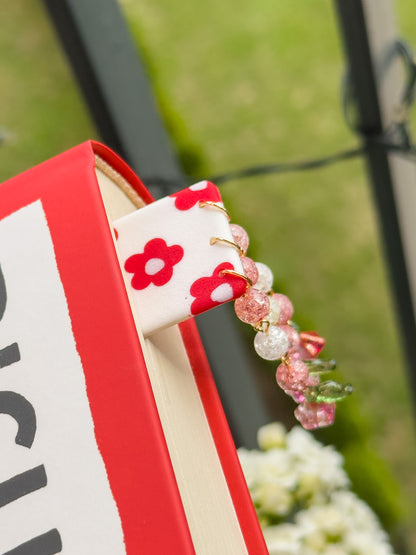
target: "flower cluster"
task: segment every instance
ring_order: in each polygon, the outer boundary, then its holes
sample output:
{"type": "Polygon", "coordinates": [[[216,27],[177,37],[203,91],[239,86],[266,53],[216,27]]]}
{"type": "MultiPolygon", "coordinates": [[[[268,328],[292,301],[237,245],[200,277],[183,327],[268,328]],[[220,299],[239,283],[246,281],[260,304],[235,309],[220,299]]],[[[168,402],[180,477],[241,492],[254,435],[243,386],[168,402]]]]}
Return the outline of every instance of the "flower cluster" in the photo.
{"type": "Polygon", "coordinates": [[[342,467],[343,458],[333,447],[320,444],[311,434],[297,426],[287,433],[283,425],[274,423],[260,429],[258,435],[259,450],[238,449],[238,453],[243,470],[263,531],[270,555],[394,555],[387,536],[374,513],[365,503],[349,490],[349,479],[342,467]]]}
{"type": "Polygon", "coordinates": [[[325,339],[313,331],[308,332],[300,331],[292,319],[294,311],[292,303],[286,295],[272,292],[273,276],[270,268],[245,256],[249,242],[248,236],[244,229],[235,224],[231,224],[233,237],[242,254],[241,261],[246,275],[251,284],[246,293],[235,301],[235,312],[240,320],[253,326],[257,333],[254,340],[254,346],[257,353],[262,359],[281,361],[276,372],[276,379],[279,386],[299,404],[295,411],[295,416],[305,429],[311,429],[327,426],[333,423],[335,414],[335,403],[347,397],[352,391],[351,384],[340,384],[331,380],[321,382],[320,375],[335,369],[335,362],[331,360],[322,360],[317,358],[325,344],[325,339]]]}

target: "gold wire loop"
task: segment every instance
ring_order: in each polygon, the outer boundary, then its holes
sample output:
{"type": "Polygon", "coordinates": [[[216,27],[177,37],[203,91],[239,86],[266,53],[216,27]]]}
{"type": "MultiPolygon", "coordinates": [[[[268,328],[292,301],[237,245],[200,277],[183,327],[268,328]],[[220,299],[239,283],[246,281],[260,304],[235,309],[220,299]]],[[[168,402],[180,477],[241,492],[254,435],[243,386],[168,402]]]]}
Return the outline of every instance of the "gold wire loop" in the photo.
{"type": "Polygon", "coordinates": [[[236,249],[240,256],[244,256],[245,254],[242,248],[237,244],[227,239],[216,237],[211,237],[210,241],[210,245],[213,245],[217,243],[221,243],[227,246],[234,247],[232,248],[236,249]]]}
{"type": "Polygon", "coordinates": [[[255,331],[260,332],[267,333],[269,329],[271,324],[270,323],[268,320],[261,320],[261,321],[254,325],[253,327],[255,331]]]}
{"type": "Polygon", "coordinates": [[[248,277],[233,270],[225,269],[224,269],[219,272],[221,276],[222,275],[227,274],[244,279],[246,282],[247,289],[252,286],[252,282],[248,277]]]}
{"type": "Polygon", "coordinates": [[[222,206],[219,204],[212,201],[199,201],[199,207],[204,208],[211,208],[219,211],[223,213],[227,217],[228,221],[232,221],[230,215],[226,209],[222,206]]]}
{"type": "Polygon", "coordinates": [[[288,355],[284,355],[281,357],[281,361],[287,366],[289,366],[289,360],[287,356],[288,355]]]}

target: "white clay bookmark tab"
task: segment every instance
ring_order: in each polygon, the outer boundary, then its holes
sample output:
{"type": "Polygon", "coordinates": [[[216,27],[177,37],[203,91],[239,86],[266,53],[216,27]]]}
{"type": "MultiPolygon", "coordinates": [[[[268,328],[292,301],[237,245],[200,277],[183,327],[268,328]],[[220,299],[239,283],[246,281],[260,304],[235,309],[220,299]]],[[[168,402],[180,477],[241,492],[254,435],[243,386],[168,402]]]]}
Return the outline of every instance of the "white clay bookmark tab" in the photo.
{"type": "Polygon", "coordinates": [[[145,336],[241,296],[246,291],[247,281],[238,274],[244,275],[239,252],[235,246],[227,216],[218,189],[211,182],[203,181],[186,189],[157,201],[113,222],[116,238],[116,243],[121,265],[132,300],[145,336]]]}

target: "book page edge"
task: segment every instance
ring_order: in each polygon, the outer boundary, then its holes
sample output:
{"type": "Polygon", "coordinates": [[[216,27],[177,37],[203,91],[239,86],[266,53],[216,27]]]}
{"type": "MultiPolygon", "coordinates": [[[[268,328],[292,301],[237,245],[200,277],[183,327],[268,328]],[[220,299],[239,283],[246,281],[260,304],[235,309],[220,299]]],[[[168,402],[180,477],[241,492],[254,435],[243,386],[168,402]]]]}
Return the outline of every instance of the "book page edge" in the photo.
{"type": "MultiPolygon", "coordinates": [[[[140,320],[129,297],[138,335],[146,362],[153,391],[163,430],[170,454],[178,486],[195,549],[198,555],[216,555],[226,547],[230,555],[244,555],[248,552],[214,441],[182,339],[177,326],[159,332],[145,341],[141,332],[140,320]],[[198,471],[190,474],[191,469],[183,461],[183,453],[189,453],[193,446],[191,439],[195,438],[191,425],[186,436],[172,426],[171,422],[185,421],[189,415],[179,397],[167,408],[166,401],[173,389],[176,379],[173,373],[172,363],[163,356],[161,347],[166,339],[171,342],[173,337],[176,344],[176,360],[181,359],[182,380],[193,401],[194,418],[199,418],[198,426],[203,426],[198,451],[202,453],[199,463],[209,470],[211,477],[202,483],[205,490],[204,496],[198,495],[197,486],[201,487],[198,471]],[[209,509],[200,502],[204,499],[213,502],[217,506],[209,509]],[[158,369],[163,364],[162,374],[158,369]],[[217,494],[212,497],[213,489],[217,494]],[[210,514],[215,517],[208,520],[210,514]],[[219,538],[219,530],[223,531],[219,538]],[[214,499],[219,494],[220,499],[214,499]]],[[[113,168],[96,154],[96,174],[110,226],[112,221],[145,206],[145,203],[129,183],[113,168]]],[[[117,247],[113,236],[116,252],[117,247]]]]}

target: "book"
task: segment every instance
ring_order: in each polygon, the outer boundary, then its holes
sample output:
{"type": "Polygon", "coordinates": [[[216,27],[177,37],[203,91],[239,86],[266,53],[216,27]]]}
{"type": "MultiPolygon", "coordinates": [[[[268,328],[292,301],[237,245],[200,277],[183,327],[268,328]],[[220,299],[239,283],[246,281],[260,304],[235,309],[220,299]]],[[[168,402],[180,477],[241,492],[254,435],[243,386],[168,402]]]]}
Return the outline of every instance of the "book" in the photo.
{"type": "Polygon", "coordinates": [[[267,554],[266,548],[204,351],[192,319],[144,338],[123,279],[111,222],[153,201],[133,171],[112,151],[96,142],[86,142],[0,185],[0,552],[5,555],[88,554],[125,554],[267,554]]]}

